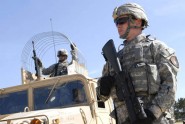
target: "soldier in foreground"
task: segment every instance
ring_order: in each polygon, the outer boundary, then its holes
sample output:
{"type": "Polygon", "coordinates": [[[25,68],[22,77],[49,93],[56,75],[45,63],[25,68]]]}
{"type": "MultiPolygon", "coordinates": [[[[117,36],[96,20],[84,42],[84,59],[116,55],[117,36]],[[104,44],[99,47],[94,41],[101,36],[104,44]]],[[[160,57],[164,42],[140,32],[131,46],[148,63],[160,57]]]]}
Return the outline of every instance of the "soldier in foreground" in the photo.
{"type": "Polygon", "coordinates": [[[57,52],[57,56],[59,60],[57,61],[59,62],[52,65],[47,68],[43,68],[42,62],[41,62],[39,58],[38,60],[38,64],[40,68],[41,66],[42,70],[42,74],[46,75],[50,75],[50,77],[58,76],[63,75],[69,74],[68,73],[68,69],[67,71],[68,63],[67,59],[68,55],[67,50],[63,49],[62,49],[57,52]]]}
{"type": "MultiPolygon", "coordinates": [[[[124,44],[124,48],[120,50],[117,55],[120,61],[121,66],[122,70],[128,74],[124,79],[129,79],[133,85],[135,93],[141,104],[145,114],[147,116],[144,118],[137,117],[137,120],[133,122],[129,116],[129,112],[124,97],[129,94],[124,94],[124,91],[115,82],[117,81],[117,74],[113,68],[109,61],[105,64],[102,75],[98,82],[99,86],[97,90],[100,99],[104,101],[111,97],[112,97],[115,105],[115,117],[118,124],[128,124],[132,123],[137,124],[168,124],[174,122],[170,122],[170,116],[166,116],[173,105],[175,101],[176,85],[176,78],[179,67],[178,61],[175,55],[175,51],[160,41],[152,38],[151,39],[149,35],[145,35],[141,32],[148,26],[148,20],[144,10],[140,5],[133,3],[128,3],[120,6],[114,10],[113,14],[113,18],[117,28],[120,38],[125,39],[123,43],[124,44]],[[122,95],[126,95],[123,97],[122,95]]],[[[124,81],[127,82],[127,80],[124,81]]]]}

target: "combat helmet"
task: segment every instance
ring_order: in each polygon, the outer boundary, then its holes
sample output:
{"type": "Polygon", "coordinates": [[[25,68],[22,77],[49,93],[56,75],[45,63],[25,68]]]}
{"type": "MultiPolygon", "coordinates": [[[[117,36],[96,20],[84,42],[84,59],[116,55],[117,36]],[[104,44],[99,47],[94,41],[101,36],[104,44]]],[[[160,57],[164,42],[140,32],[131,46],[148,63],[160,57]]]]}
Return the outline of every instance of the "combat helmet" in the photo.
{"type": "Polygon", "coordinates": [[[135,17],[136,19],[140,19],[143,20],[143,25],[142,23],[143,28],[146,28],[148,25],[148,19],[146,14],[145,13],[144,9],[139,5],[135,3],[128,3],[124,4],[120,6],[115,8],[113,12],[113,16],[114,20],[115,20],[120,17],[124,15],[131,15],[135,17]]]}
{"type": "Polygon", "coordinates": [[[68,53],[66,49],[60,49],[59,51],[58,49],[57,56],[58,57],[62,55],[64,55],[68,56],[68,53]]]}

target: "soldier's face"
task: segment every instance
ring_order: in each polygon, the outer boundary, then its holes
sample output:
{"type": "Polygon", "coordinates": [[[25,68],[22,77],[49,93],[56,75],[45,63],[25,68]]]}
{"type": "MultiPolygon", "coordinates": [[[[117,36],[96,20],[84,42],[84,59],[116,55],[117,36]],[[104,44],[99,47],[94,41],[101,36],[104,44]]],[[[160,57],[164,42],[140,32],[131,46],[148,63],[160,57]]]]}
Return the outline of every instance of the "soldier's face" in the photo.
{"type": "Polygon", "coordinates": [[[119,18],[115,21],[116,26],[118,30],[118,32],[120,36],[124,35],[128,26],[128,18],[129,20],[128,16],[123,16],[119,18]]]}
{"type": "Polygon", "coordinates": [[[60,55],[58,58],[60,59],[58,60],[62,62],[67,59],[67,56],[65,55],[60,55]]]}

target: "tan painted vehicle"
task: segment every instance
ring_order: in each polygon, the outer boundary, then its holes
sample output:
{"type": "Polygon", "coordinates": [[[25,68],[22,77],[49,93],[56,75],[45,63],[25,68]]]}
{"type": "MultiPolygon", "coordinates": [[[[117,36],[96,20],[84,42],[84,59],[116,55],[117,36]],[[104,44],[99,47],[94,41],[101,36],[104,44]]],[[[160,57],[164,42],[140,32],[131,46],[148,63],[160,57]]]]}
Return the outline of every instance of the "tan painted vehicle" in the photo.
{"type": "MultiPolygon", "coordinates": [[[[68,68],[68,75],[56,76],[57,77],[42,76],[44,75],[37,76],[29,70],[26,70],[24,66],[22,69],[22,85],[15,86],[6,88],[0,89],[0,124],[115,124],[115,119],[111,118],[110,114],[113,110],[113,104],[111,98],[105,102],[99,101],[96,92],[97,83],[97,79],[90,78],[84,64],[80,63],[79,59],[74,59],[74,53],[71,58],[73,58],[68,68]]],[[[52,32],[51,36],[55,36],[54,34],[59,32],[52,32]]],[[[30,55],[25,55],[28,57],[30,55]]]]}

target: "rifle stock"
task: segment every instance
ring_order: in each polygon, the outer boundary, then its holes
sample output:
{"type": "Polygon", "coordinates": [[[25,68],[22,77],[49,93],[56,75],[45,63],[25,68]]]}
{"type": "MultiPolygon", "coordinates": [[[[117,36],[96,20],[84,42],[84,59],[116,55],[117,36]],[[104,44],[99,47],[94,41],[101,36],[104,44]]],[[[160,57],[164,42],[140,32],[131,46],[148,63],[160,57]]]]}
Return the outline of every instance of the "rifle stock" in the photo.
{"type": "Polygon", "coordinates": [[[117,54],[113,40],[111,39],[104,45],[102,49],[103,53],[103,55],[105,58],[105,60],[109,62],[113,68],[117,75],[116,76],[116,82],[117,90],[116,88],[117,95],[120,100],[124,100],[125,101],[128,112],[129,118],[131,122],[131,124],[135,124],[137,120],[138,119],[142,119],[147,118],[146,114],[144,111],[144,109],[140,101],[137,97],[135,93],[135,90],[131,80],[127,71],[122,69],[117,54]]]}

